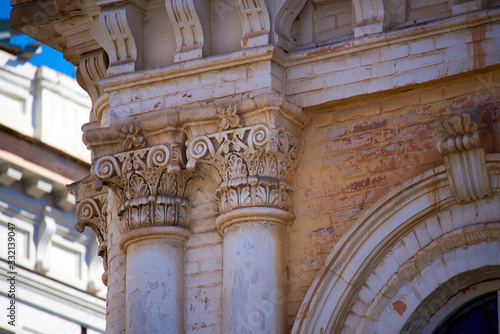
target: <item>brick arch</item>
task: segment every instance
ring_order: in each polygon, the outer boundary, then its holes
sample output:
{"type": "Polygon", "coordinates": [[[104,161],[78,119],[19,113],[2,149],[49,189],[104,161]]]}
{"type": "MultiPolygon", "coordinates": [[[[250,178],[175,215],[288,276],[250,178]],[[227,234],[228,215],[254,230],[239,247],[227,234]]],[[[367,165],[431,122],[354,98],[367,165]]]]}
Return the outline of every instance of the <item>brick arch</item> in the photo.
{"type": "MultiPolygon", "coordinates": [[[[472,244],[493,243],[487,247],[497,246],[500,239],[500,195],[498,182],[494,180],[493,185],[495,197],[457,206],[453,198],[445,169],[441,167],[429,171],[409,181],[377,203],[358,220],[336,245],[309,290],[298,312],[292,333],[339,333],[343,332],[376,333],[379,320],[388,322],[387,313],[400,311],[406,318],[419,304],[415,301],[400,300],[406,305],[398,303],[398,294],[413,286],[413,280],[423,279],[428,274],[433,275],[440,268],[439,263],[444,256],[453,257],[453,251],[462,253],[465,246],[458,241],[476,240],[472,244]]],[[[498,162],[490,162],[488,167],[498,173],[498,162]]],[[[471,270],[472,265],[457,269],[457,274],[471,270]]],[[[398,324],[388,325],[401,328],[405,322],[400,315],[398,324]]],[[[443,282],[452,277],[454,273],[442,274],[443,282]]],[[[500,259],[496,258],[493,262],[499,263],[500,259]]]]}

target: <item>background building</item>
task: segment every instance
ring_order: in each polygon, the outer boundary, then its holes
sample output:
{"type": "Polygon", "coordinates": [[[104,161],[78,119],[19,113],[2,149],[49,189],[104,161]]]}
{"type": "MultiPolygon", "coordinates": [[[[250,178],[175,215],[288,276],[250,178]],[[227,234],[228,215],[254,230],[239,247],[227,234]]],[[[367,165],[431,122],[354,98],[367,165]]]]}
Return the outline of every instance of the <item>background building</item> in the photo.
{"type": "Polygon", "coordinates": [[[105,326],[105,286],[101,283],[102,261],[97,255],[98,244],[94,234],[88,232],[81,234],[74,229],[76,221],[73,196],[67,192],[66,185],[86,175],[89,171],[90,155],[81,141],[81,126],[87,117],[91,106],[87,95],[73,79],[46,67],[37,67],[25,62],[29,55],[5,43],[8,38],[0,46],[0,271],[0,303],[3,309],[0,324],[0,333],[103,333],[105,326]],[[9,223],[15,225],[16,266],[15,271],[16,327],[8,325],[7,310],[10,301],[8,297],[10,288],[8,258],[8,241],[9,223]]]}
{"type": "Polygon", "coordinates": [[[108,290],[106,331],[110,334],[147,332],[192,333],[425,333],[465,325],[452,319],[467,319],[468,325],[490,324],[490,333],[498,329],[498,283],[500,278],[499,125],[500,71],[500,2],[468,0],[203,0],[101,0],[91,1],[21,0],[13,2],[12,27],[57,49],[78,68],[77,78],[92,99],[92,111],[82,139],[93,154],[91,173],[70,188],[75,195],[80,226],[92,228],[98,236],[108,290]]]}

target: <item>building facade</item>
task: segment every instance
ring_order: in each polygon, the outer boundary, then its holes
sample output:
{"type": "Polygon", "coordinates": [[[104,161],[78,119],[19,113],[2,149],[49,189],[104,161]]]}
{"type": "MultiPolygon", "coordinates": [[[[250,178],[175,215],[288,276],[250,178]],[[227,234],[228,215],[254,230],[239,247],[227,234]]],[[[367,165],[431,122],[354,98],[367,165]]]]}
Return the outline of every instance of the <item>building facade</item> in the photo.
{"type": "Polygon", "coordinates": [[[81,134],[78,123],[84,121],[91,106],[90,100],[73,79],[46,67],[37,67],[27,63],[10,53],[0,50],[0,257],[0,303],[3,309],[0,324],[0,333],[35,333],[40,334],[103,333],[105,329],[105,300],[106,290],[101,281],[102,261],[97,255],[98,242],[94,234],[89,231],[81,234],[76,231],[75,200],[65,186],[89,173],[89,155],[80,140],[81,134]]]}
{"type": "Polygon", "coordinates": [[[78,66],[77,78],[93,101],[89,121],[83,128],[83,140],[92,154],[92,172],[68,188],[76,196],[79,226],[89,226],[97,235],[105,272],[102,279],[107,286],[107,333],[433,333],[464,325],[451,321],[463,317],[475,321],[465,310],[475,306],[498,329],[498,314],[485,311],[498,301],[500,270],[499,134],[500,62],[500,1],[473,0],[253,0],[101,0],[95,1],[17,0],[13,2],[12,27],[63,52],[67,60],[78,66]]]}

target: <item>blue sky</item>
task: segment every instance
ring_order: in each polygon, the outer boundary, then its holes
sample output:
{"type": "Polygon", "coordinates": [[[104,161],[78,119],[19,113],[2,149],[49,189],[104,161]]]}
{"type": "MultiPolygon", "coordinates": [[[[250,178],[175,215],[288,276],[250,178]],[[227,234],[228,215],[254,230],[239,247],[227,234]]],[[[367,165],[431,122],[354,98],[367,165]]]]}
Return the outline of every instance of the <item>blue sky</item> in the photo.
{"type": "MultiPolygon", "coordinates": [[[[66,74],[70,76],[75,77],[76,68],[71,64],[64,59],[61,52],[55,50],[47,46],[43,45],[42,48],[42,52],[29,60],[29,62],[37,66],[44,65],[66,74]]],[[[9,17],[11,8],[9,0],[0,0],[0,19],[5,19],[9,17]]],[[[24,35],[17,35],[11,41],[17,45],[26,45],[30,44],[36,41],[31,38],[24,35]]]]}

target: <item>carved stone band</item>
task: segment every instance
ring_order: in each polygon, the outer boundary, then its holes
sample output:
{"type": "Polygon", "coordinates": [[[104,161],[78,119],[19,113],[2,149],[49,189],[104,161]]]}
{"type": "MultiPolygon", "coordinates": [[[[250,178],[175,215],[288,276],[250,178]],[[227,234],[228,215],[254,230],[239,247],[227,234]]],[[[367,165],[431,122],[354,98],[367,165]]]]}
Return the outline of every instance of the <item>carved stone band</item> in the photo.
{"type": "Polygon", "coordinates": [[[255,176],[240,177],[224,181],[217,187],[215,194],[218,199],[220,212],[223,213],[237,208],[246,207],[272,207],[290,211],[291,205],[292,185],[285,181],[281,181],[275,178],[263,176],[255,176]]]}
{"type": "Polygon", "coordinates": [[[122,217],[122,232],[124,232],[141,227],[156,226],[186,226],[188,202],[185,198],[167,195],[153,195],[130,199],[121,205],[118,210],[118,215],[122,217]]]}
{"type": "Polygon", "coordinates": [[[216,227],[223,236],[227,229],[238,224],[247,224],[251,223],[262,224],[277,224],[286,226],[292,222],[294,216],[291,212],[279,209],[263,207],[255,208],[250,207],[246,208],[240,208],[221,214],[216,221],[216,227]]]}
{"type": "Polygon", "coordinates": [[[169,241],[167,242],[177,242],[181,244],[185,243],[189,238],[192,233],[189,229],[181,227],[171,226],[156,226],[152,227],[134,230],[129,231],[123,234],[120,239],[119,242],[121,248],[126,249],[129,245],[151,239],[164,239],[169,241]]]}

